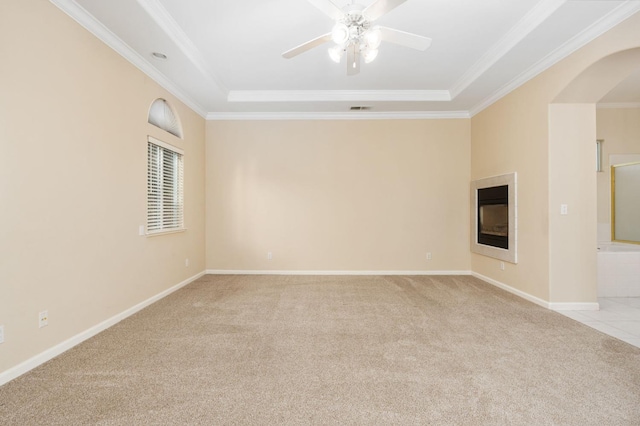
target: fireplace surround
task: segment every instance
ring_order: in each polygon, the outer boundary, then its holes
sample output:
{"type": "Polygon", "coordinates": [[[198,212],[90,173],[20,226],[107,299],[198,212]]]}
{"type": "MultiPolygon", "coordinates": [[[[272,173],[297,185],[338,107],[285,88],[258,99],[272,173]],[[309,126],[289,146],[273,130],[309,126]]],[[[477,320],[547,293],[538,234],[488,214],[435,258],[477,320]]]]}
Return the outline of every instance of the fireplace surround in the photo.
{"type": "Polygon", "coordinates": [[[483,255],[517,264],[517,192],[516,188],[517,180],[516,173],[502,175],[476,180],[471,183],[471,251],[483,255]]]}

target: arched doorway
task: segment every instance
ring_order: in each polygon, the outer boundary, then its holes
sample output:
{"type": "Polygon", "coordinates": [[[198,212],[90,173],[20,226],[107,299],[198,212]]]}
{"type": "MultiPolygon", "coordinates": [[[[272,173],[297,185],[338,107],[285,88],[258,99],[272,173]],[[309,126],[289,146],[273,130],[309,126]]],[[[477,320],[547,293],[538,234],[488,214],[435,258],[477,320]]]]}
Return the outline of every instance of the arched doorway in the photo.
{"type": "Polygon", "coordinates": [[[595,62],[578,75],[557,95],[549,106],[549,201],[550,301],[570,300],[591,303],[597,302],[597,271],[596,267],[597,221],[597,204],[595,162],[595,142],[597,138],[596,119],[596,104],[615,87],[640,69],[640,47],[613,53],[595,62]],[[563,214],[556,214],[555,210],[563,205],[568,206],[568,214],[579,215],[569,222],[563,214]]]}

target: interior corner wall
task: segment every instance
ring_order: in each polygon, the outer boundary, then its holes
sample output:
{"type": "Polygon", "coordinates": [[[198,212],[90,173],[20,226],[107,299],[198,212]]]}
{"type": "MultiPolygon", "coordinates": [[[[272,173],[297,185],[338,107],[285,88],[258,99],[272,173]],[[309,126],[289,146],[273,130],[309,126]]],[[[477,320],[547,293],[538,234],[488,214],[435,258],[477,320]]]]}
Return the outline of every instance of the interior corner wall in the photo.
{"type": "MultiPolygon", "coordinates": [[[[559,300],[566,302],[582,302],[586,298],[591,298],[591,285],[586,282],[584,292],[555,288],[550,290],[550,215],[556,215],[556,206],[549,206],[550,186],[555,185],[548,177],[555,172],[550,170],[549,135],[549,107],[560,93],[585,70],[593,64],[609,55],[640,46],[640,14],[636,14],[583,47],[474,116],[471,120],[471,178],[476,179],[513,172],[518,172],[518,265],[508,264],[503,272],[499,267],[499,261],[475,254],[471,258],[472,271],[547,302],[559,300]],[[576,300],[565,300],[567,293],[579,295],[576,300]]],[[[575,162],[583,160],[583,156],[571,156],[565,159],[566,164],[573,168],[575,162]]],[[[570,235],[565,250],[572,250],[571,240],[580,240],[580,235],[570,235]]],[[[582,231],[589,235],[596,223],[585,227],[582,231]]],[[[563,242],[559,242],[555,250],[562,250],[563,242]]],[[[557,282],[553,285],[564,286],[563,282],[557,282]]]]}
{"type": "Polygon", "coordinates": [[[518,90],[517,94],[507,96],[486,110],[473,117],[471,123],[471,180],[517,172],[517,246],[518,264],[505,262],[505,270],[500,269],[501,260],[473,253],[471,259],[472,271],[543,300],[548,300],[548,279],[549,267],[547,254],[548,250],[548,155],[546,143],[547,137],[547,113],[540,100],[536,100],[535,90],[525,87],[518,90]]]}
{"type": "Polygon", "coordinates": [[[204,155],[205,121],[47,0],[2,1],[0,8],[0,142],[2,146],[0,177],[0,323],[4,326],[5,343],[0,344],[0,375],[7,371],[160,293],[204,271],[204,191],[205,178],[204,155]],[[149,238],[138,235],[138,227],[146,223],[147,134],[184,149],[185,214],[186,232],[149,238]],[[176,110],[182,122],[185,138],[181,140],[147,123],[147,114],[152,101],[159,97],[167,99],[176,110]],[[49,325],[38,329],[38,312],[48,310],[49,325]],[[185,258],[191,263],[185,268],[185,258]]]}
{"type": "Polygon", "coordinates": [[[597,139],[603,140],[602,151],[602,167],[603,171],[597,174],[598,218],[598,225],[599,241],[611,241],[611,186],[610,155],[623,154],[640,154],[640,108],[611,109],[603,108],[596,111],[597,139]]]}
{"type": "Polygon", "coordinates": [[[468,118],[447,120],[309,121],[212,121],[207,124],[207,270],[269,271],[469,271],[469,266],[469,122],[468,118]],[[432,260],[426,260],[426,252],[432,253],[432,260]]]}

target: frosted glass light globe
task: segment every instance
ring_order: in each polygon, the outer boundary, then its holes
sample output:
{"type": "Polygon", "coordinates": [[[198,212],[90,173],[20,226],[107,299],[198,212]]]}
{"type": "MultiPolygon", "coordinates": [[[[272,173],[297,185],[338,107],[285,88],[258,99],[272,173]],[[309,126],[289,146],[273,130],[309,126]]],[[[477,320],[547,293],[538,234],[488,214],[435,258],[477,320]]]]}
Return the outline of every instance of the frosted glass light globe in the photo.
{"type": "Polygon", "coordinates": [[[363,52],[363,56],[365,61],[365,63],[370,63],[377,57],[378,53],[378,49],[368,49],[363,52]]]}
{"type": "Polygon", "coordinates": [[[381,32],[379,28],[372,28],[371,30],[367,31],[365,35],[364,34],[364,39],[366,43],[370,49],[377,49],[380,45],[382,40],[382,36],[381,32]]]}
{"type": "Polygon", "coordinates": [[[343,23],[337,23],[333,28],[331,34],[332,39],[336,44],[340,45],[344,43],[348,40],[349,34],[349,30],[347,26],[343,23]]]}
{"type": "Polygon", "coordinates": [[[328,52],[331,59],[332,60],[337,63],[340,63],[341,58],[343,53],[343,49],[339,46],[337,45],[328,49],[328,52]]]}

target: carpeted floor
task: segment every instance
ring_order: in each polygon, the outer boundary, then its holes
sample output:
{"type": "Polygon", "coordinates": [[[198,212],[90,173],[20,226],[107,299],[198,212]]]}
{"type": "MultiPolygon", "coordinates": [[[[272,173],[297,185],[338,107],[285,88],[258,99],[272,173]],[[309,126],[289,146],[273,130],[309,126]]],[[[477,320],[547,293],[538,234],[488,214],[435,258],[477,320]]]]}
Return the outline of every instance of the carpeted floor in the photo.
{"type": "Polygon", "coordinates": [[[0,425],[56,424],[60,425],[219,424],[285,424],[590,425],[640,425],[640,350],[554,312],[541,308],[469,276],[206,276],[38,368],[0,388],[0,425]]]}

